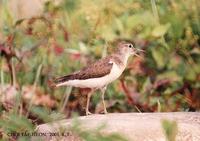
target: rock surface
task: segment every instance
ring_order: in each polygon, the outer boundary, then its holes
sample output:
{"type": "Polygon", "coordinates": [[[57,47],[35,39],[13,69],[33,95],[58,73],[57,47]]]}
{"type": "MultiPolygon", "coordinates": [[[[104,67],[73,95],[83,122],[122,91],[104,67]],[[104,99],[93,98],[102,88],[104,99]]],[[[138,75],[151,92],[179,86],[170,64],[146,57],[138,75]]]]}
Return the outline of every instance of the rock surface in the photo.
{"type": "MultiPolygon", "coordinates": [[[[178,133],[176,137],[176,141],[200,141],[200,112],[175,112],[173,113],[116,113],[104,115],[95,115],[79,117],[78,119],[81,123],[84,129],[89,129],[91,130],[103,124],[106,124],[106,127],[101,131],[107,134],[115,132],[125,136],[128,140],[133,141],[166,141],[162,126],[162,120],[166,119],[172,121],[176,121],[178,126],[178,133]]],[[[72,119],[66,119],[68,120],[63,120],[51,123],[44,124],[37,126],[37,133],[57,132],[60,126],[65,127],[70,127],[72,123],[72,119]]],[[[62,140],[67,140],[76,141],[79,139],[75,136],[71,135],[72,136],[62,137],[62,140]]],[[[45,140],[56,140],[56,137],[45,136],[41,137],[45,140]]],[[[36,138],[32,138],[32,140],[36,140],[36,138]]]]}

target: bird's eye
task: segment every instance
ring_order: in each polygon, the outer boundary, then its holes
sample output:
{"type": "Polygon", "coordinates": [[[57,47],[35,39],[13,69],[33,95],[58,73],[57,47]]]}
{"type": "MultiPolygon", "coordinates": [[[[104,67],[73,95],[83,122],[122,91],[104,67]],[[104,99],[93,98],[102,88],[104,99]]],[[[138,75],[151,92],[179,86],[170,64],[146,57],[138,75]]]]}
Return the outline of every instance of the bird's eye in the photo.
{"type": "Polygon", "coordinates": [[[131,48],[134,46],[131,44],[129,44],[128,47],[131,48]]]}

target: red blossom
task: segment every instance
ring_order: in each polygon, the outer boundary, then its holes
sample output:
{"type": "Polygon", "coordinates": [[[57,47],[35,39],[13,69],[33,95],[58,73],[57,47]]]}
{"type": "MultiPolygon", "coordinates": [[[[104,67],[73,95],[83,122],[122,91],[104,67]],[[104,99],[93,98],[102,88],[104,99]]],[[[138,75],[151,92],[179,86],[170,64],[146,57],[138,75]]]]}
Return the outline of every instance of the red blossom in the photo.
{"type": "Polygon", "coordinates": [[[56,43],[54,43],[53,46],[54,52],[57,56],[61,55],[64,51],[64,48],[56,43]]]}

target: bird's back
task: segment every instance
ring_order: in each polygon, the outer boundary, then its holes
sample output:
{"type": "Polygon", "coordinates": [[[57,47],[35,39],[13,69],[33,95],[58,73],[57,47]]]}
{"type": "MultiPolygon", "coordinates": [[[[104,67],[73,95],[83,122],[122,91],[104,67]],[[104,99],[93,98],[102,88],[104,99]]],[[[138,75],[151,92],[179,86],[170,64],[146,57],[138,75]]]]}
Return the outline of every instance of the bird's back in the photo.
{"type": "Polygon", "coordinates": [[[111,57],[112,56],[109,56],[107,57],[97,61],[96,62],[89,65],[81,69],[80,71],[67,75],[54,79],[53,82],[56,84],[63,83],[70,80],[84,80],[94,78],[98,78],[106,75],[110,73],[113,64],[109,62],[109,61],[111,57]]]}

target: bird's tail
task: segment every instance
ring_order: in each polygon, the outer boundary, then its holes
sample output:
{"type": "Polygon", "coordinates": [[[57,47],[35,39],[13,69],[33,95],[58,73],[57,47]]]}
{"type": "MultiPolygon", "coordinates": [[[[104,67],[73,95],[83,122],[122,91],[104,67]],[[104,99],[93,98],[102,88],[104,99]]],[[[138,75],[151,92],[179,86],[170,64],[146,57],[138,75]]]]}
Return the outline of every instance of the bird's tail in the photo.
{"type": "Polygon", "coordinates": [[[60,77],[56,78],[55,78],[48,80],[48,83],[49,87],[53,88],[61,86],[63,86],[64,83],[71,79],[73,79],[73,75],[67,75],[65,76],[60,77]]]}

